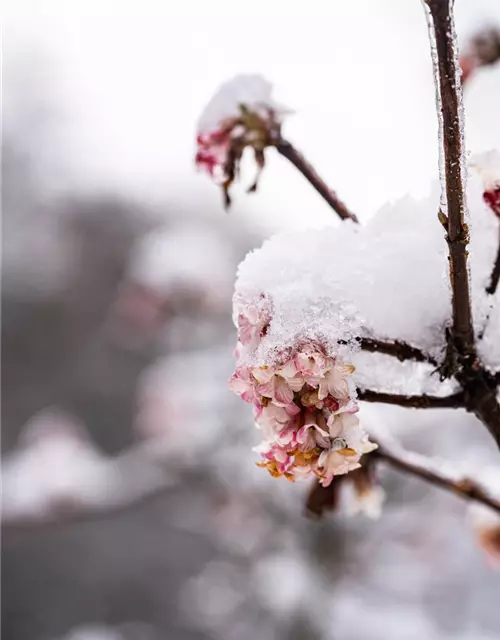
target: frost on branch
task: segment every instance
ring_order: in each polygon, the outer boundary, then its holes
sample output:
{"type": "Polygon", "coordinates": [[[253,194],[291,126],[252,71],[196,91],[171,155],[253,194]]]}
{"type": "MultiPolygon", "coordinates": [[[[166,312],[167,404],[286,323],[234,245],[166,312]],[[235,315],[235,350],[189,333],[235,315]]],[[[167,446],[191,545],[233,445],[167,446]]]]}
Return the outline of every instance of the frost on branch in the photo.
{"type": "Polygon", "coordinates": [[[259,175],[265,164],[264,149],[276,143],[279,138],[280,129],[283,118],[291,111],[273,101],[271,83],[259,75],[240,75],[221,85],[202,113],[197,126],[197,151],[195,161],[198,168],[206,171],[223,190],[226,206],[230,204],[229,189],[238,175],[241,158],[246,148],[253,150],[257,168],[257,176],[249,191],[256,191],[259,175]]]}

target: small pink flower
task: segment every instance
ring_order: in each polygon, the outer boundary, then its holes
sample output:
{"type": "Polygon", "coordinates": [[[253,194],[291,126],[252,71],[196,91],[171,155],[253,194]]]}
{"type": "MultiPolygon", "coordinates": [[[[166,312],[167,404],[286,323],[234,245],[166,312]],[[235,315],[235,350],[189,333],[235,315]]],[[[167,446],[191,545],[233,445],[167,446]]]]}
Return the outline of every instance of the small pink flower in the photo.
{"type": "Polygon", "coordinates": [[[255,402],[256,398],[255,392],[251,375],[247,367],[239,367],[232,376],[229,382],[229,388],[242,398],[246,402],[251,403],[255,402]]]}
{"type": "Polygon", "coordinates": [[[241,344],[246,346],[255,347],[266,334],[268,325],[271,319],[265,302],[261,300],[261,305],[250,305],[245,307],[245,309],[238,314],[237,322],[238,330],[238,339],[241,344]]]}
{"type": "Polygon", "coordinates": [[[307,452],[317,447],[322,448],[326,448],[330,447],[330,441],[325,418],[319,413],[315,414],[310,411],[306,411],[305,416],[305,424],[299,430],[297,434],[297,442],[302,445],[301,450],[307,452]]]}
{"type": "Polygon", "coordinates": [[[354,367],[351,365],[347,365],[336,363],[330,370],[326,372],[319,384],[319,399],[323,399],[330,396],[343,400],[348,398],[349,394],[349,384],[348,386],[349,377],[354,371],[354,367]]]}

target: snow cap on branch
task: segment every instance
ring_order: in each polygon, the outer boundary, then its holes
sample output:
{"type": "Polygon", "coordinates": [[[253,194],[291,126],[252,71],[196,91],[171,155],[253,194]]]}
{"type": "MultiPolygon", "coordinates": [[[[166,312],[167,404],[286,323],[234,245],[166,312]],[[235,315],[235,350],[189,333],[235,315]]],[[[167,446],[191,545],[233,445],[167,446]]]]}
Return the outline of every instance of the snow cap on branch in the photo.
{"type": "Polygon", "coordinates": [[[229,189],[238,174],[239,166],[244,150],[248,147],[253,150],[258,170],[256,179],[248,191],[256,191],[259,175],[265,164],[264,149],[272,145],[279,139],[280,129],[284,116],[292,112],[272,99],[272,84],[260,75],[238,75],[220,86],[201,114],[197,128],[197,151],[195,161],[198,168],[206,171],[223,189],[226,206],[230,204],[229,189]]]}

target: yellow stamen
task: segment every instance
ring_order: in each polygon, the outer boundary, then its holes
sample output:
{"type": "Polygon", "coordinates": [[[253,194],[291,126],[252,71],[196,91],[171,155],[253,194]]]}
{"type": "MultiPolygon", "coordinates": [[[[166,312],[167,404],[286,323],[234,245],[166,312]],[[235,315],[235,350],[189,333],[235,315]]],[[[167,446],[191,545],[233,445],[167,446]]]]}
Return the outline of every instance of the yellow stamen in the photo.
{"type": "Polygon", "coordinates": [[[336,452],[346,457],[350,457],[358,455],[357,454],[356,450],[353,449],[348,447],[344,447],[346,448],[340,449],[336,452]]]}

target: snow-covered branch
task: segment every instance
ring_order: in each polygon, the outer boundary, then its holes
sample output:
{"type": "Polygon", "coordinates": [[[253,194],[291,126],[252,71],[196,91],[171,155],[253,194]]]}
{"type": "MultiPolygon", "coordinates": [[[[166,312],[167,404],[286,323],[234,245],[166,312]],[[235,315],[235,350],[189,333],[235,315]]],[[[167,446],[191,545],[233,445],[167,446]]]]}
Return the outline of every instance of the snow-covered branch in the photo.
{"type": "Polygon", "coordinates": [[[362,389],[358,391],[358,399],[366,402],[396,405],[402,407],[423,409],[434,408],[459,408],[464,407],[464,394],[461,392],[445,397],[425,395],[400,395],[396,394],[379,392],[368,389],[362,389]]]}
{"type": "Polygon", "coordinates": [[[421,350],[405,342],[396,340],[391,342],[379,340],[374,338],[368,338],[364,337],[359,339],[360,346],[363,351],[378,353],[395,357],[400,361],[413,360],[417,362],[426,362],[436,367],[438,366],[437,361],[431,356],[425,353],[421,350]]]}

